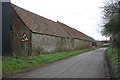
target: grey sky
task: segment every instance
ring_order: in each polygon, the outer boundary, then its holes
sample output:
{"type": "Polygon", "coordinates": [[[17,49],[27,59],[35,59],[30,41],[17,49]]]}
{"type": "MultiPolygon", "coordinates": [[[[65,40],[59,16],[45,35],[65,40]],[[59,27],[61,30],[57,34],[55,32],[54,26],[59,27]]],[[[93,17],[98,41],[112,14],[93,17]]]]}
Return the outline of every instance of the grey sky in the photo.
{"type": "Polygon", "coordinates": [[[101,28],[99,24],[102,23],[102,15],[100,7],[101,7],[105,4],[102,2],[106,0],[11,0],[11,2],[25,9],[35,13],[41,16],[45,17],[54,21],[59,21],[68,25],[71,27],[72,27],[88,35],[89,36],[90,36],[97,40],[106,40],[107,38],[103,36],[102,36],[100,32],[101,28]]]}

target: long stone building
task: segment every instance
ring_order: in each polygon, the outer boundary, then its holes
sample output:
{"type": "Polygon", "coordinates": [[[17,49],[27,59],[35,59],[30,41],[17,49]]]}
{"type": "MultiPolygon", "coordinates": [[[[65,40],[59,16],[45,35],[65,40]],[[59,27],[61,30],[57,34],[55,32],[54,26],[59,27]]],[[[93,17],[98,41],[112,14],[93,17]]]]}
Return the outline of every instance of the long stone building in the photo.
{"type": "Polygon", "coordinates": [[[11,13],[12,17],[11,29],[11,42],[12,48],[11,46],[12,51],[12,55],[17,56],[23,56],[34,55],[44,53],[48,53],[64,51],[77,50],[77,49],[88,48],[92,46],[92,43],[90,39],[83,33],[64,24],[60,22],[55,22],[51,20],[45,18],[31,12],[21,8],[13,4],[11,4],[11,13]]]}

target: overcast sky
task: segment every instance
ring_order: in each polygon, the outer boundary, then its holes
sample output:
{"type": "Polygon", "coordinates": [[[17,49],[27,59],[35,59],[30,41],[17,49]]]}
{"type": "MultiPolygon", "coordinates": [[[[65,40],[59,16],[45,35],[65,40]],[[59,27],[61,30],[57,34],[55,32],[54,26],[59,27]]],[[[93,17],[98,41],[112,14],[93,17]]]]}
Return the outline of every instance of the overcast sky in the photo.
{"type": "Polygon", "coordinates": [[[101,28],[100,24],[102,23],[102,15],[100,7],[104,6],[104,3],[102,3],[106,0],[11,0],[11,2],[23,8],[39,15],[52,20],[55,21],[59,21],[68,25],[73,28],[77,29],[77,30],[82,32],[89,36],[93,37],[96,40],[106,40],[107,38],[103,36],[102,36],[100,32],[101,28]]]}

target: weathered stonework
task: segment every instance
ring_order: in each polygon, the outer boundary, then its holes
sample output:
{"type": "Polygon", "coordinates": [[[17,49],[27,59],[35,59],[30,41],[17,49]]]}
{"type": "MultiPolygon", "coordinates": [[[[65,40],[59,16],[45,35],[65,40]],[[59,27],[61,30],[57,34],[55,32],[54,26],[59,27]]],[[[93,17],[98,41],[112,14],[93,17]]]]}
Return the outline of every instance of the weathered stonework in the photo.
{"type": "Polygon", "coordinates": [[[84,46],[82,45],[86,45],[84,47],[87,46],[88,46],[91,44],[87,41],[85,41],[77,39],[67,38],[63,37],[59,37],[47,35],[42,34],[32,33],[32,39],[31,37],[32,47],[32,54],[36,54],[47,53],[55,52],[64,51],[77,50],[83,47],[84,46]]]}
{"type": "Polygon", "coordinates": [[[74,44],[73,43],[73,39],[71,38],[62,38],[61,42],[62,40],[62,44],[61,49],[63,51],[69,51],[73,49],[74,44]]]}
{"type": "Polygon", "coordinates": [[[56,37],[47,35],[40,34],[32,33],[32,41],[31,39],[32,43],[32,52],[35,53],[39,53],[37,54],[44,53],[48,53],[60,51],[61,43],[61,38],[60,37],[56,37]]]}
{"type": "Polygon", "coordinates": [[[64,24],[61,25],[56,22],[51,21],[39,16],[24,10],[18,7],[14,6],[12,6],[16,8],[14,9],[12,9],[12,22],[11,31],[12,55],[17,56],[23,56],[34,55],[38,54],[49,53],[65,51],[78,50],[88,48],[91,46],[91,43],[83,33],[79,32],[76,30],[67,26],[64,26],[64,24]],[[26,42],[21,42],[22,36],[24,32],[27,34],[30,41],[26,42]],[[42,24],[45,24],[39,26],[39,25],[38,23],[42,24]],[[31,26],[31,25],[35,25],[36,26],[31,26]],[[30,21],[28,20],[29,18],[30,20],[30,21]],[[38,22],[36,24],[36,21],[38,22]],[[54,30],[49,30],[52,29],[54,30]],[[29,17],[28,15],[29,13],[29,17]],[[48,30],[48,34],[47,32],[48,30]],[[35,17],[35,20],[34,19],[35,17]],[[31,21],[33,22],[30,22],[31,21]],[[30,26],[32,27],[29,27],[30,26]],[[65,27],[62,27],[63,26],[65,27]],[[40,30],[37,30],[38,29],[40,30]],[[57,33],[58,32],[60,33],[57,33]],[[38,21],[39,20],[39,22],[38,21]]]}
{"type": "Polygon", "coordinates": [[[31,32],[25,25],[18,15],[16,13],[13,9],[12,11],[12,20],[11,33],[11,37],[12,41],[11,39],[12,47],[12,55],[16,56],[20,56],[20,55],[24,56],[31,55],[31,41],[25,42],[21,42],[22,36],[25,31],[26,33],[27,34],[29,39],[31,40],[31,36],[30,38],[31,34],[31,32]]]}
{"type": "Polygon", "coordinates": [[[88,41],[78,39],[74,39],[74,50],[84,49],[87,48],[91,47],[91,43],[88,41]]]}
{"type": "Polygon", "coordinates": [[[70,38],[60,37],[53,36],[40,34],[32,33],[32,50],[33,54],[48,53],[62,51],[69,51],[73,49],[73,43],[72,40],[74,40],[70,38]]]}

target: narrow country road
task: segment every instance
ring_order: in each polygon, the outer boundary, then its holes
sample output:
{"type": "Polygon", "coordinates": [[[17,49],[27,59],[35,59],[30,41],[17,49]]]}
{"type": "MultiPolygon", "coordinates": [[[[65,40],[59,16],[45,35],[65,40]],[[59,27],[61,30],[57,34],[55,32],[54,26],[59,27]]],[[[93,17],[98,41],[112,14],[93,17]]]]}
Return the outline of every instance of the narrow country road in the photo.
{"type": "Polygon", "coordinates": [[[41,67],[24,73],[18,74],[14,76],[11,77],[18,78],[105,78],[105,77],[107,73],[107,69],[106,62],[104,54],[104,52],[106,48],[101,48],[99,49],[83,53],[69,58],[58,61],[52,63],[46,64],[45,65],[41,67]]]}

